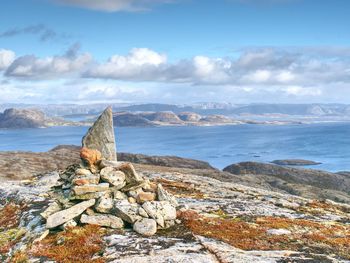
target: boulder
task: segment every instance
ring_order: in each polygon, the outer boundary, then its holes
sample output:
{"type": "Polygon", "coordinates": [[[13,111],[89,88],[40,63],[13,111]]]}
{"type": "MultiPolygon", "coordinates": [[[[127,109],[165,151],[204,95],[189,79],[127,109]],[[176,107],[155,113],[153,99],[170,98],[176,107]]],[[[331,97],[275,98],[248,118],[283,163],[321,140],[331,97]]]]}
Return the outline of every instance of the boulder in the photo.
{"type": "Polygon", "coordinates": [[[100,213],[109,213],[112,209],[114,205],[113,199],[108,195],[106,196],[104,196],[100,197],[96,203],[95,208],[96,211],[100,213]]]}
{"type": "Polygon", "coordinates": [[[100,171],[101,179],[109,183],[119,190],[125,186],[125,174],[121,171],[119,171],[112,167],[105,167],[100,171]]]}
{"type": "Polygon", "coordinates": [[[91,185],[98,184],[100,180],[100,176],[99,175],[91,174],[90,175],[80,176],[73,178],[71,184],[79,186],[93,184],[91,185]]]}
{"type": "Polygon", "coordinates": [[[51,215],[47,218],[46,227],[47,228],[49,229],[54,228],[63,224],[73,219],[81,214],[88,208],[94,205],[96,200],[92,199],[91,200],[85,201],[84,201],[69,208],[65,210],[60,211],[51,215]]]}
{"type": "Polygon", "coordinates": [[[113,117],[112,108],[108,107],[100,116],[96,121],[92,127],[88,130],[87,134],[83,137],[82,142],[82,146],[88,148],[97,150],[101,152],[103,157],[107,160],[117,161],[115,139],[113,123],[113,117]]]}
{"type": "Polygon", "coordinates": [[[115,214],[119,217],[123,219],[125,221],[132,224],[138,220],[143,218],[138,214],[138,207],[140,207],[136,204],[132,204],[127,201],[128,200],[123,200],[119,201],[115,201],[114,207],[115,209],[115,214]]]}
{"type": "Polygon", "coordinates": [[[94,215],[87,215],[83,214],[81,217],[80,222],[84,224],[99,225],[99,226],[108,227],[112,228],[117,229],[123,228],[124,224],[122,219],[118,217],[111,215],[96,214],[94,215]]]}
{"type": "Polygon", "coordinates": [[[146,218],[142,218],[142,219],[136,222],[135,223],[133,226],[133,230],[138,233],[144,236],[151,236],[155,234],[157,230],[157,224],[155,220],[146,218]]]}

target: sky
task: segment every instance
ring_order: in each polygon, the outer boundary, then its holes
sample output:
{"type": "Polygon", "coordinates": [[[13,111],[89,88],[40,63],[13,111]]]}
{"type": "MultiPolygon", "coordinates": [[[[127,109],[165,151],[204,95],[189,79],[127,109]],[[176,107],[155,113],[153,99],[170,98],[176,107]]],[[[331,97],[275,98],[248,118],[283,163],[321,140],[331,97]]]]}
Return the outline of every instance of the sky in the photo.
{"type": "Polygon", "coordinates": [[[187,104],[203,102],[258,103],[350,103],[350,1],[346,0],[99,0],[1,0],[0,5],[0,103],[73,103],[82,104],[106,102],[115,103],[162,103],[187,104]]]}

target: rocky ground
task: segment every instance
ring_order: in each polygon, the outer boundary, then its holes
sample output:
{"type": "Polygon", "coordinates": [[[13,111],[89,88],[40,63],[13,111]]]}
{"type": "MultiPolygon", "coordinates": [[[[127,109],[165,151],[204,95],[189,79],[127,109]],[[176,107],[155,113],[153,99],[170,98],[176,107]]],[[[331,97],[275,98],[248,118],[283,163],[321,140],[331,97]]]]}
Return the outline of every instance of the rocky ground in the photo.
{"type": "Polygon", "coordinates": [[[20,259],[26,259],[30,262],[46,262],[39,260],[47,259],[63,262],[270,262],[350,262],[350,206],[329,201],[319,201],[243,186],[193,174],[189,168],[186,173],[174,172],[172,168],[147,165],[135,165],[138,173],[153,182],[161,182],[164,187],[176,196],[181,207],[177,217],[183,221],[169,229],[158,232],[154,237],[144,237],[137,234],[130,229],[120,230],[107,230],[102,228],[80,227],[74,228],[64,233],[52,233],[41,241],[40,237],[45,231],[44,221],[39,214],[48,204],[47,192],[52,185],[56,184],[58,173],[45,174],[24,182],[16,181],[1,182],[0,192],[2,206],[0,216],[0,251],[5,262],[27,262],[20,259]],[[84,251],[78,248],[84,243],[84,251]],[[8,258],[4,255],[14,255],[8,258]]]}

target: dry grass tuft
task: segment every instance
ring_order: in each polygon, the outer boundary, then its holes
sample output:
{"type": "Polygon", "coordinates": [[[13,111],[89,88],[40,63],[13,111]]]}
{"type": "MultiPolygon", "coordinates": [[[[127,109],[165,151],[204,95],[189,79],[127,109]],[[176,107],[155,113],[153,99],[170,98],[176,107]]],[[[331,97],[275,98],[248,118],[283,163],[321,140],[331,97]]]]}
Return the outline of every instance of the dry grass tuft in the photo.
{"type": "Polygon", "coordinates": [[[13,228],[18,226],[19,222],[19,218],[21,214],[23,207],[23,206],[15,204],[16,203],[9,203],[1,209],[0,210],[0,230],[5,229],[13,228]]]}
{"type": "Polygon", "coordinates": [[[60,263],[72,263],[70,262],[83,263],[89,262],[96,263],[102,263],[106,261],[100,258],[98,259],[93,259],[94,255],[102,251],[103,245],[102,237],[105,230],[97,226],[92,225],[88,225],[83,227],[75,227],[70,229],[65,232],[61,232],[56,234],[50,235],[45,239],[33,245],[29,253],[34,256],[54,260],[60,263]]]}

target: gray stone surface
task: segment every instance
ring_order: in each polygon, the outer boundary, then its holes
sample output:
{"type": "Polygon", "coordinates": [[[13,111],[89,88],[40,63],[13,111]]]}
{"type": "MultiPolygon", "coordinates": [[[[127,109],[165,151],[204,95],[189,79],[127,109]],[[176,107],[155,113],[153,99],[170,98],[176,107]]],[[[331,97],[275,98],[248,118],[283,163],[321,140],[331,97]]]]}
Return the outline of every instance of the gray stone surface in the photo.
{"type": "Polygon", "coordinates": [[[108,107],[101,115],[83,138],[82,141],[82,146],[91,149],[99,150],[102,154],[103,158],[113,161],[117,160],[115,140],[114,130],[113,123],[113,117],[112,108],[108,107]]]}
{"type": "Polygon", "coordinates": [[[134,223],[133,228],[134,231],[144,236],[151,236],[155,234],[157,230],[157,224],[155,220],[153,219],[144,218],[134,223]]]}
{"type": "Polygon", "coordinates": [[[60,211],[49,216],[46,223],[46,228],[50,229],[61,225],[67,222],[83,213],[86,209],[94,205],[95,204],[95,200],[93,199],[91,200],[85,201],[71,207],[71,208],[64,210],[60,211]]]}

